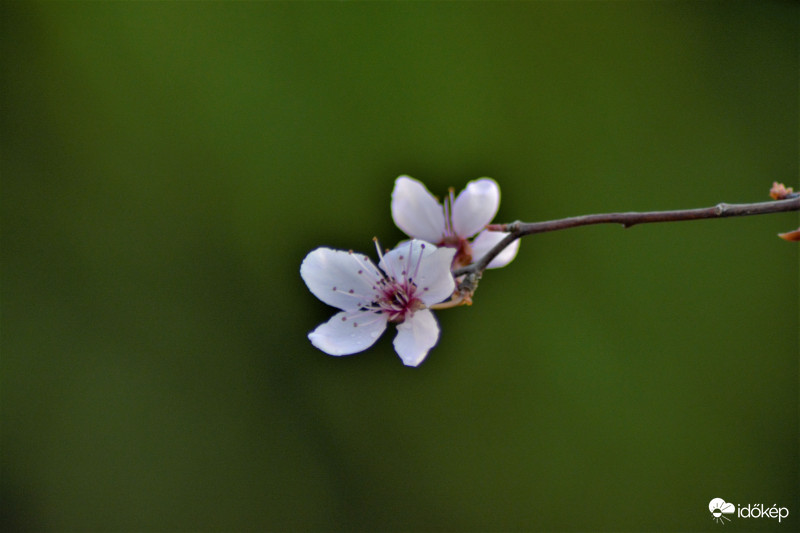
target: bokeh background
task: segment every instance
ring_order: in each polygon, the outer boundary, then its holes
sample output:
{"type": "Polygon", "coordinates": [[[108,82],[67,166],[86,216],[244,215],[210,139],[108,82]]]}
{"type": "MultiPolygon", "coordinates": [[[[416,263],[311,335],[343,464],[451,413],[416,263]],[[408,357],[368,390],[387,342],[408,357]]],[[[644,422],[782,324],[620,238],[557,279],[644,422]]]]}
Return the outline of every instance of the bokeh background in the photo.
{"type": "Polygon", "coordinates": [[[527,237],[511,266],[485,274],[472,307],[440,312],[441,341],[420,368],[403,368],[387,335],[368,352],[344,358],[329,357],[310,346],[306,334],[334,312],[309,294],[298,274],[304,254],[321,245],[372,252],[373,235],[389,247],[404,237],[390,219],[389,200],[395,176],[410,173],[439,195],[481,176],[493,176],[504,192],[498,220],[544,220],[588,213],[702,207],[725,202],[764,201],[773,179],[798,186],[798,3],[788,2],[41,3],[2,2],[2,490],[3,530],[74,531],[417,530],[482,531],[642,531],[793,530],[798,523],[798,247],[775,236],[798,227],[797,213],[634,227],[597,226],[527,237]],[[716,496],[737,504],[786,505],[791,517],[713,524],[707,503],[716,496]]]}

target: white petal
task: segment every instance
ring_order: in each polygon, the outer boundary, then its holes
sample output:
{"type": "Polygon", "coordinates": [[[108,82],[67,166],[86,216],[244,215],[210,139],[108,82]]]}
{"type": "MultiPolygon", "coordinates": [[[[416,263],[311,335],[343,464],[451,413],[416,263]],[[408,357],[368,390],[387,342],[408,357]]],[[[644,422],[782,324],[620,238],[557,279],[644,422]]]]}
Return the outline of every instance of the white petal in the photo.
{"type": "Polygon", "coordinates": [[[343,310],[357,310],[375,300],[377,282],[382,276],[366,255],[327,248],[317,248],[307,255],[300,267],[300,274],[311,292],[319,299],[327,304],[343,310]]]}
{"type": "Polygon", "coordinates": [[[436,199],[425,187],[421,182],[407,176],[399,176],[396,181],[392,194],[391,211],[396,225],[409,236],[436,243],[442,241],[445,226],[443,208],[436,199]]]}
{"type": "Polygon", "coordinates": [[[394,249],[384,255],[379,266],[390,276],[402,283],[414,283],[417,287],[415,294],[424,304],[429,306],[442,301],[451,296],[455,288],[455,284],[450,269],[456,250],[452,248],[438,248],[430,243],[416,239],[401,243],[394,249]]]}
{"type": "MultiPolygon", "coordinates": [[[[473,255],[473,263],[479,260],[504,238],[509,234],[502,232],[494,232],[486,230],[478,235],[471,244],[473,255]]],[[[519,238],[509,245],[488,264],[487,268],[497,268],[504,267],[514,259],[518,251],[520,243],[519,238]]]]}
{"type": "Polygon", "coordinates": [[[443,301],[450,297],[455,289],[455,283],[450,269],[456,250],[452,248],[446,248],[442,247],[423,257],[416,276],[413,281],[417,286],[415,294],[427,307],[443,301]]]}
{"type": "Polygon", "coordinates": [[[387,315],[366,311],[358,312],[341,312],[336,314],[327,322],[317,327],[308,337],[314,346],[327,353],[334,356],[347,355],[363,351],[374,344],[386,328],[387,320],[387,315]]]}
{"type": "Polygon", "coordinates": [[[500,192],[499,187],[495,181],[489,178],[484,178],[467,183],[466,188],[456,198],[453,206],[452,221],[455,232],[460,236],[466,238],[472,237],[490,223],[498,211],[500,199],[500,192]]]}
{"type": "Polygon", "coordinates": [[[425,358],[430,349],[436,344],[439,336],[439,326],[432,312],[426,308],[416,312],[408,319],[397,326],[398,332],[393,342],[396,351],[406,366],[418,366],[425,358]]]}

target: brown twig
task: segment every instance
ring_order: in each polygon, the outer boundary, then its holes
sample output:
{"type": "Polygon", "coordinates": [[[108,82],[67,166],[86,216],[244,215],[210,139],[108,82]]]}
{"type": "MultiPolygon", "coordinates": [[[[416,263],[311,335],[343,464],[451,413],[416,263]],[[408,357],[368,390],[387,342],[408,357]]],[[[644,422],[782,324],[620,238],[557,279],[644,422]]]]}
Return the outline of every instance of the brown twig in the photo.
{"type": "Polygon", "coordinates": [[[598,224],[619,224],[626,228],[640,224],[662,222],[670,222],[767,214],[800,210],[800,195],[791,192],[785,199],[765,202],[742,204],[732,204],[720,203],[713,207],[682,210],[593,214],[540,222],[526,223],[518,221],[507,224],[494,224],[486,227],[491,230],[510,233],[478,261],[468,266],[452,272],[455,277],[465,276],[459,288],[465,293],[475,289],[466,285],[475,284],[488,264],[507,246],[520,237],[540,233],[562,230],[575,227],[598,224]]]}

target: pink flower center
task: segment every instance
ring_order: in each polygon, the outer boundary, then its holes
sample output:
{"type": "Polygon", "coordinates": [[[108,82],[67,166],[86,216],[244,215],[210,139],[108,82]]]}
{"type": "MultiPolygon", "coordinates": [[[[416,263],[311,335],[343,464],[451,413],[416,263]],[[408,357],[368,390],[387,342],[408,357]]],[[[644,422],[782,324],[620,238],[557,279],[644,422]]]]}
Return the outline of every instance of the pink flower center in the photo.
{"type": "Polygon", "coordinates": [[[446,236],[437,246],[452,248],[456,249],[456,253],[453,259],[451,266],[452,269],[460,268],[470,265],[473,259],[472,254],[472,250],[469,241],[465,238],[456,235],[454,236],[446,236]]]}
{"type": "Polygon", "coordinates": [[[402,322],[412,315],[416,310],[424,308],[424,304],[419,299],[414,296],[418,286],[411,284],[405,287],[395,282],[389,284],[383,288],[383,293],[377,303],[382,311],[389,315],[388,321],[398,323],[402,322]]]}
{"type": "MultiPolygon", "coordinates": [[[[404,321],[416,311],[425,307],[424,303],[416,296],[419,290],[428,291],[427,287],[419,288],[414,281],[417,277],[424,252],[425,244],[420,244],[419,255],[413,259],[413,247],[409,247],[407,256],[400,255],[398,258],[401,265],[401,272],[387,271],[385,276],[380,280],[377,289],[378,298],[373,304],[379,313],[388,313],[388,321],[399,323],[404,321]]],[[[380,249],[378,245],[378,251],[380,256],[380,249]]]]}

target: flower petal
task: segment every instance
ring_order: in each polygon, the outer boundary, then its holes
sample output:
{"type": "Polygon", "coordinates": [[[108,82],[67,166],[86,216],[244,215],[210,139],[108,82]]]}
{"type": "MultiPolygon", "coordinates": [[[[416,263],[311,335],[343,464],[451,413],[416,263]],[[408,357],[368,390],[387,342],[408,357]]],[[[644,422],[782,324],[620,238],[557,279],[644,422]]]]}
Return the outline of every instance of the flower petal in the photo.
{"type": "Polygon", "coordinates": [[[438,342],[439,332],[439,326],[432,312],[427,309],[417,311],[408,319],[397,326],[398,332],[393,342],[396,351],[406,366],[417,366],[425,359],[430,349],[438,342]]]}
{"type": "Polygon", "coordinates": [[[318,298],[325,303],[343,310],[354,311],[370,303],[376,299],[376,286],[382,276],[375,266],[366,255],[327,248],[317,248],[308,254],[303,261],[300,268],[301,276],[311,292],[318,298]]]}
{"type": "Polygon", "coordinates": [[[374,344],[386,328],[388,316],[384,313],[377,313],[369,311],[358,311],[356,312],[341,312],[334,315],[329,321],[318,326],[313,332],[309,333],[308,337],[314,346],[327,353],[336,356],[347,355],[363,351],[374,344]]]}
{"type": "Polygon", "coordinates": [[[456,250],[452,248],[445,248],[441,247],[424,256],[413,282],[417,285],[416,295],[427,307],[443,301],[450,297],[455,289],[455,283],[450,269],[456,250]]]}
{"type": "Polygon", "coordinates": [[[430,243],[416,239],[403,242],[383,256],[379,265],[388,275],[397,279],[400,283],[416,285],[415,296],[428,306],[438,303],[450,297],[455,289],[455,283],[450,270],[453,258],[456,252],[453,248],[437,247],[430,243]]]}
{"type": "MultiPolygon", "coordinates": [[[[503,232],[496,232],[485,230],[478,235],[471,244],[473,255],[473,262],[478,261],[505,237],[510,234],[503,232]]],[[[518,251],[520,243],[519,238],[509,245],[488,264],[487,268],[497,268],[504,267],[514,259],[518,251]]]]}
{"type": "Polygon", "coordinates": [[[483,229],[486,225],[490,223],[498,211],[500,199],[500,192],[499,187],[495,181],[489,178],[484,178],[467,183],[466,187],[455,200],[453,207],[452,218],[453,228],[458,235],[465,238],[471,237],[483,229]]]}
{"type": "Polygon", "coordinates": [[[440,242],[443,238],[445,225],[443,209],[437,200],[425,187],[421,182],[407,176],[399,176],[396,181],[392,194],[391,209],[393,220],[398,227],[409,236],[436,243],[440,242]]]}

